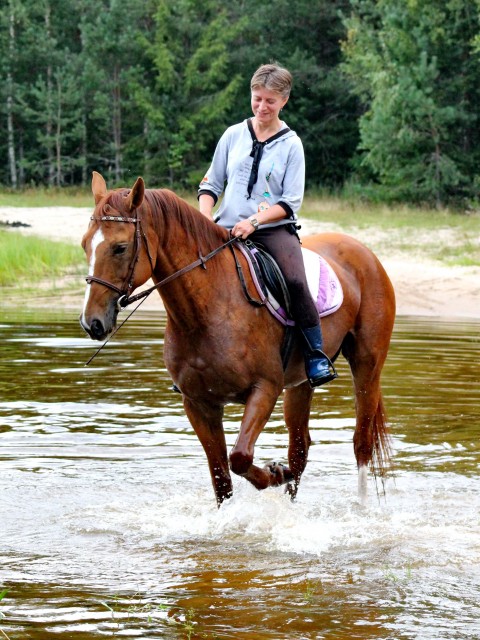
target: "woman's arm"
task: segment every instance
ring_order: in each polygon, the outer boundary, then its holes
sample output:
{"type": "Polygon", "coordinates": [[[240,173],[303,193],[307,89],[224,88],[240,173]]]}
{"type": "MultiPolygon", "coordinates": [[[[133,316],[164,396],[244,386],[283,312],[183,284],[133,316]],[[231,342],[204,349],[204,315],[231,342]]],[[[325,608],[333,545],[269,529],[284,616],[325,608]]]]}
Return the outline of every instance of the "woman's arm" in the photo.
{"type": "Polygon", "coordinates": [[[200,212],[206,217],[212,221],[212,212],[215,205],[215,200],[213,196],[208,193],[202,193],[198,196],[199,208],[200,212]]]}

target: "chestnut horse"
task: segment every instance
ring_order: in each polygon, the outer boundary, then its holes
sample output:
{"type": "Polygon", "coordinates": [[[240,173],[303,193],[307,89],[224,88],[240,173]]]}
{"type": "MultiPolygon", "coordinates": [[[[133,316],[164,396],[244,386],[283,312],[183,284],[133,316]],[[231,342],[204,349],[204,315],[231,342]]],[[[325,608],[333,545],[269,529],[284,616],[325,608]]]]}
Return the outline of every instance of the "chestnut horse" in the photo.
{"type": "MultiPolygon", "coordinates": [[[[174,382],[181,391],[186,414],[206,453],[216,498],[219,505],[232,495],[231,471],[244,477],[259,489],[286,483],[290,496],[295,497],[301,476],[306,466],[310,439],[308,424],[313,391],[306,378],[300,339],[296,339],[285,372],[282,364],[281,347],[286,329],[262,306],[254,306],[247,301],[240,283],[232,250],[243,269],[251,295],[255,294],[244,256],[233,246],[219,250],[229,239],[229,232],[208,219],[172,192],[164,189],[146,191],[143,179],[138,178],[132,188],[109,191],[102,176],[94,171],[92,183],[95,209],[82,242],[89,264],[84,306],[80,321],[84,330],[95,340],[105,340],[115,328],[119,308],[131,302],[130,294],[151,277],[158,287],[167,315],[164,349],[165,363],[174,382]],[[262,468],[254,464],[254,446],[283,390],[285,422],[289,433],[288,466],[272,462],[262,468]],[[228,403],[243,403],[245,408],[237,440],[228,456],[223,426],[224,406],[228,403]],[[204,257],[211,252],[215,255],[207,261],[204,257]]],[[[372,252],[353,238],[336,232],[303,238],[302,244],[325,257],[339,276],[344,294],[343,304],[335,313],[322,319],[325,352],[333,361],[341,351],[349,363],[352,372],[356,410],[356,424],[353,441],[359,476],[358,489],[361,502],[366,500],[368,466],[375,474],[384,475],[389,462],[390,448],[380,385],[380,375],[388,350],[395,317],[394,291],[385,270],[372,252]]]]}

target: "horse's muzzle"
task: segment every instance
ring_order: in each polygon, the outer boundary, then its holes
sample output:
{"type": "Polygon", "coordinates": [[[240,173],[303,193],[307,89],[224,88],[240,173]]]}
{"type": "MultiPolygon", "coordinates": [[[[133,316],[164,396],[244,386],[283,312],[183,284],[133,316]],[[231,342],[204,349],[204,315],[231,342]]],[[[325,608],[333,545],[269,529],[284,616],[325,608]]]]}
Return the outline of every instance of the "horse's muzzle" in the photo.
{"type": "Polygon", "coordinates": [[[94,340],[102,341],[106,339],[111,332],[111,330],[107,330],[99,318],[94,318],[88,325],[84,319],[82,314],[80,317],[80,324],[86,333],[94,340]]]}

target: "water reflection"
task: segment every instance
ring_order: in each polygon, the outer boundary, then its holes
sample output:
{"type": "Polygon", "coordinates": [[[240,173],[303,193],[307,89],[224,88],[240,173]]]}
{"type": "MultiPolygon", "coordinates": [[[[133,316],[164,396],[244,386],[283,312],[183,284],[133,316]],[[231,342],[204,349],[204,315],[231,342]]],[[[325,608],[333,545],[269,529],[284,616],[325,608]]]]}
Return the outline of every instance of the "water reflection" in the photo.
{"type": "MultiPolygon", "coordinates": [[[[353,399],[348,368],[340,363],[340,380],[316,392],[311,424],[313,445],[297,503],[291,504],[279,489],[258,493],[241,479],[235,479],[235,496],[217,512],[203,452],[184,415],[179,395],[173,392],[161,358],[164,316],[146,313],[130,322],[87,369],[83,366],[97,346],[82,335],[75,319],[61,314],[3,314],[1,320],[0,403],[0,532],[1,558],[0,589],[11,589],[0,604],[0,628],[13,639],[59,637],[84,639],[93,637],[301,639],[310,638],[471,638],[480,636],[480,495],[478,485],[480,443],[479,324],[403,319],[398,322],[382,382],[396,447],[396,479],[388,484],[386,498],[376,499],[373,482],[370,509],[361,511],[355,498],[356,472],[352,446],[353,399]]],[[[284,458],[287,445],[280,401],[255,450],[259,459],[284,458]]],[[[226,410],[227,442],[232,445],[236,436],[241,407],[232,406],[226,410]]]]}

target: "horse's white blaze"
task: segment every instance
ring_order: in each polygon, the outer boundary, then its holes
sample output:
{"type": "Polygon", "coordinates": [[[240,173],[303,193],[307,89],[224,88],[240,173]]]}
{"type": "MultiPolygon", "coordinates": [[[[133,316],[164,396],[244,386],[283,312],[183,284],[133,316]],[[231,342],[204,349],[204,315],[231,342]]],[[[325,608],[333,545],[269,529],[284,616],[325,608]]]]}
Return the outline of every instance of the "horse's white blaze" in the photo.
{"type": "MultiPolygon", "coordinates": [[[[92,250],[90,259],[88,275],[94,275],[94,270],[96,258],[96,252],[98,247],[103,240],[104,242],[104,236],[102,230],[98,229],[92,238],[91,247],[92,250]]],[[[83,310],[82,315],[82,322],[86,327],[86,322],[85,313],[89,299],[91,287],[91,284],[87,284],[85,293],[83,310]]]]}
{"type": "Polygon", "coordinates": [[[368,473],[368,469],[367,465],[361,465],[358,470],[358,495],[360,503],[363,507],[367,505],[367,487],[368,473]]]}

